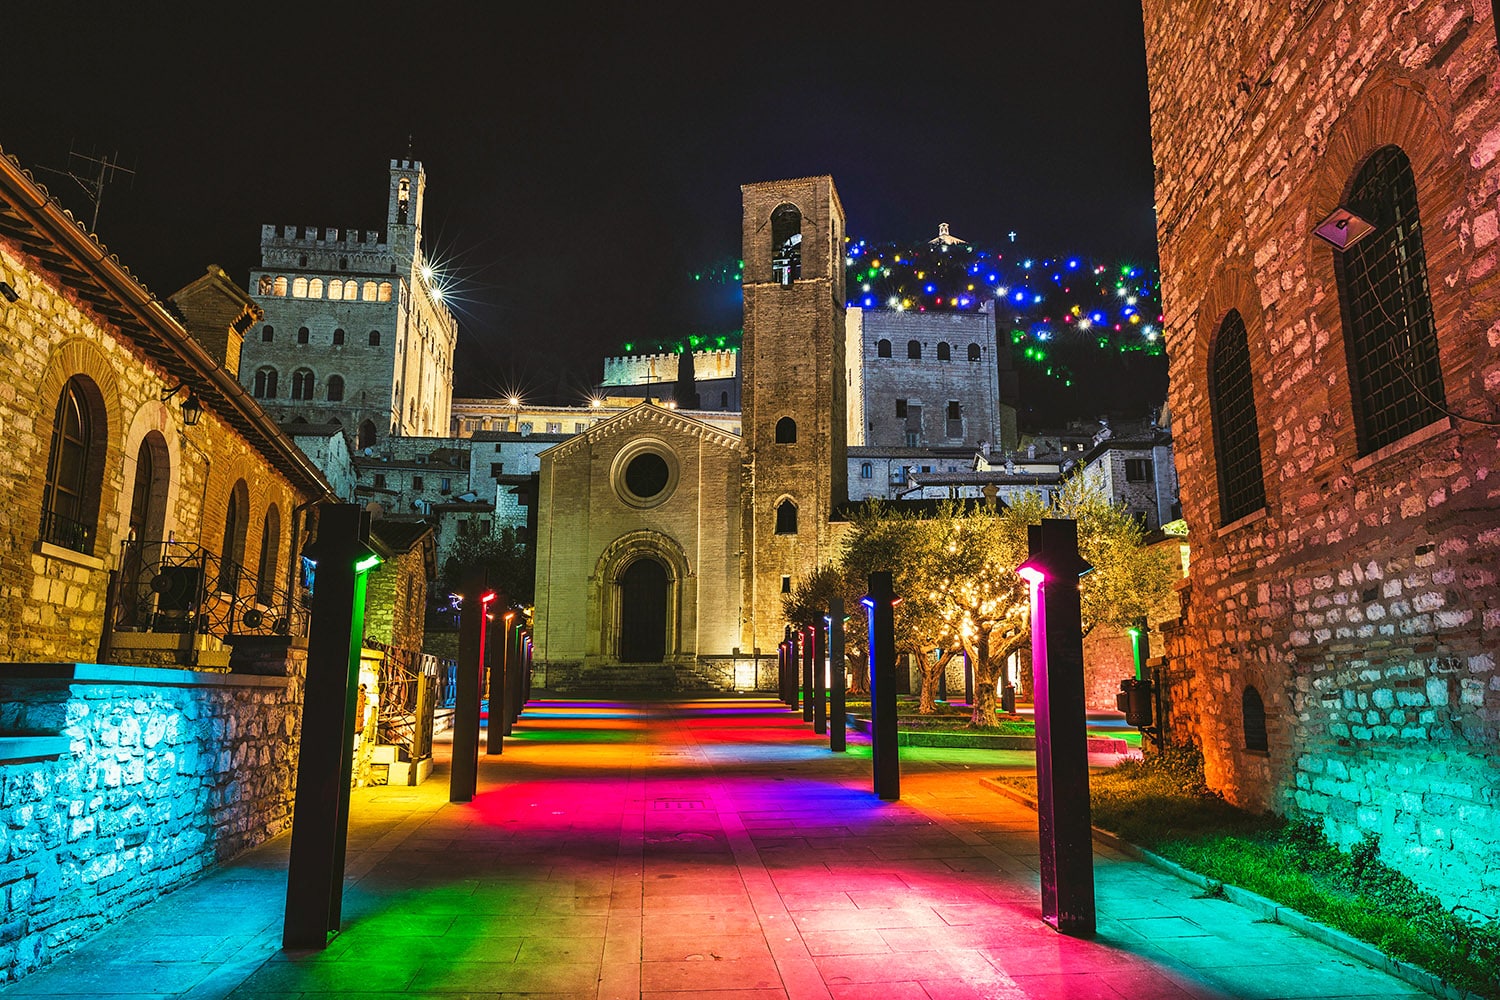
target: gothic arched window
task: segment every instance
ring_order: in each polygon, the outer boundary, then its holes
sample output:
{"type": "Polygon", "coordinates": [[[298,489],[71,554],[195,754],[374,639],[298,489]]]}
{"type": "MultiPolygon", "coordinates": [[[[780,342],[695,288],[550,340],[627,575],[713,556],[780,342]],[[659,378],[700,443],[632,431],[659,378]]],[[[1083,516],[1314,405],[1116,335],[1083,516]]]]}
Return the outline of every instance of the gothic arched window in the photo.
{"type": "Polygon", "coordinates": [[[43,541],[88,554],[92,553],[103,477],[105,430],[102,402],[94,399],[97,389],[85,376],[74,376],[67,381],[60,395],[55,414],[42,501],[41,537],[43,541]]]}
{"type": "Polygon", "coordinates": [[[797,431],[795,419],[789,417],[780,418],[775,427],[775,443],[781,444],[790,443],[795,443],[797,439],[797,431]]]}
{"type": "Polygon", "coordinates": [[[264,367],[257,370],[254,381],[253,394],[256,398],[265,398],[274,399],[277,395],[277,370],[272,367],[264,367]]]}
{"type": "Polygon", "coordinates": [[[344,379],[339,375],[335,374],[330,376],[327,381],[326,393],[328,402],[339,402],[343,400],[344,396],[344,379]]]}
{"type": "Polygon", "coordinates": [[[302,368],[293,372],[291,395],[292,400],[313,400],[315,381],[314,374],[310,369],[302,368]]]}
{"type": "Polygon", "coordinates": [[[801,277],[801,213],[795,206],[783,203],[771,213],[771,232],[772,270],[776,281],[788,286],[792,281],[801,277]]]}
{"type": "Polygon", "coordinates": [[[785,499],[776,507],[775,534],[796,534],[798,530],[797,519],[797,506],[791,499],[785,499]]]}
{"type": "Polygon", "coordinates": [[[1335,252],[1335,267],[1346,333],[1345,340],[1359,453],[1364,456],[1440,418],[1446,403],[1429,292],[1415,178],[1409,160],[1400,148],[1391,144],[1374,151],[1352,180],[1346,201],[1350,209],[1375,225],[1375,231],[1342,253],[1335,252]]]}
{"type": "Polygon", "coordinates": [[[920,342],[916,340],[909,340],[907,347],[907,353],[908,359],[920,360],[922,356],[922,346],[920,342]]]}
{"type": "Polygon", "coordinates": [[[1220,504],[1220,524],[1227,524],[1264,507],[1266,503],[1261,452],[1246,328],[1238,311],[1232,309],[1223,320],[1211,346],[1208,393],[1216,459],[1220,504]]]}

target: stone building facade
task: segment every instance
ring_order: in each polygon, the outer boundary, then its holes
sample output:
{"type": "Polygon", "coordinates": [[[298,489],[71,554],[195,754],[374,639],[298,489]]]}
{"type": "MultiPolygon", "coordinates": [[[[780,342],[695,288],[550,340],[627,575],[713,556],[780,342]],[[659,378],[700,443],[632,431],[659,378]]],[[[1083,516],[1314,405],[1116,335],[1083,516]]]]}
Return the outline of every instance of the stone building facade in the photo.
{"type": "Polygon", "coordinates": [[[259,308],[216,267],[166,302],[154,297],[15,162],[0,152],[0,397],[6,444],[0,475],[0,692],[0,838],[5,844],[0,884],[7,911],[0,943],[0,980],[10,980],[47,962],[111,920],[211,864],[282,831],[290,818],[305,656],[293,617],[296,564],[307,511],[330,494],[317,470],[243,389],[233,375],[241,336],[260,319],[259,308]]]}
{"type": "Polygon", "coordinates": [[[389,172],[388,212],[383,230],[346,230],[267,225],[262,228],[260,267],[251,272],[249,290],[265,315],[263,323],[247,333],[240,381],[277,419],[340,424],[357,451],[391,435],[440,435],[448,432],[458,323],[443,301],[442,279],[424,253],[422,227],[426,175],[419,160],[392,160],[389,172]]]}
{"type": "Polygon", "coordinates": [[[1494,660],[1500,641],[1500,487],[1496,486],[1500,376],[1500,69],[1492,4],[1446,0],[1216,4],[1144,0],[1144,10],[1172,414],[1184,513],[1193,533],[1193,570],[1179,626],[1167,636],[1172,731],[1202,743],[1210,782],[1235,802],[1313,819],[1341,844],[1376,837],[1383,857],[1463,911],[1500,916],[1500,677],[1494,660]]]}
{"type": "MultiPolygon", "coordinates": [[[[641,397],[660,401],[673,400],[682,357],[674,353],[609,357],[604,360],[603,379],[599,386],[600,396],[641,397]]],[[[688,401],[682,405],[713,412],[736,411],[741,410],[739,351],[732,349],[709,351],[693,351],[692,356],[694,388],[698,398],[696,402],[688,401]]]]}

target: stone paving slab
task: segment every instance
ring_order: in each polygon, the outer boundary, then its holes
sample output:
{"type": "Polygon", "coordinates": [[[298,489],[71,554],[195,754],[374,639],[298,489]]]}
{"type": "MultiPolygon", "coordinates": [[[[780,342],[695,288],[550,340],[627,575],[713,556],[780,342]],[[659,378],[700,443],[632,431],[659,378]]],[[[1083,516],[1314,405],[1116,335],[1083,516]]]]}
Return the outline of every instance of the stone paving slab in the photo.
{"type": "Polygon", "coordinates": [[[980,786],[979,776],[1032,766],[1029,755],[1007,751],[903,749],[903,801],[883,804],[870,793],[869,744],[854,741],[847,755],[832,755],[795,715],[766,700],[580,708],[558,703],[530,707],[501,757],[480,757],[480,793],[471,805],[448,804],[445,767],[420,788],[365,788],[355,792],[342,930],[321,953],[289,953],[279,950],[287,838],[264,845],[117,923],[52,967],[0,991],[5,997],[179,998],[183,1000],[444,997],[622,1000],[1022,1000],[1413,997],[1416,989],[1224,900],[1199,898],[1191,886],[1105,847],[1095,853],[1100,933],[1090,941],[1058,935],[1039,920],[1035,813],[980,786]]]}

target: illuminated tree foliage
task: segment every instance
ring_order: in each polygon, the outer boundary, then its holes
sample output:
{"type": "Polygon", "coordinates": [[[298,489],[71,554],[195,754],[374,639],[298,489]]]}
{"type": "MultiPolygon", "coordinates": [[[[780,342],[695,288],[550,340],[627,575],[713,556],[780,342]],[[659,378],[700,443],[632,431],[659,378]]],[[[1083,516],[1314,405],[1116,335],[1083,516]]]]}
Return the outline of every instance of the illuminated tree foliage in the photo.
{"type": "MultiPolygon", "coordinates": [[[[1125,628],[1169,595],[1176,575],[1169,553],[1141,546],[1145,531],[1123,507],[1113,505],[1097,486],[1080,476],[1069,481],[1051,506],[1032,493],[997,509],[950,502],[926,518],[871,501],[855,518],[839,564],[845,595],[863,593],[870,572],[889,569],[900,601],[895,616],[898,649],[912,654],[922,676],[921,712],[934,710],[937,681],[950,658],[961,650],[968,655],[974,671],[976,697],[970,724],[991,727],[998,723],[996,692],[1007,657],[1030,645],[1029,593],[1014,569],[1028,556],[1027,527],[1048,516],[1077,519],[1082,556],[1096,568],[1081,581],[1085,633],[1100,624],[1125,628]]],[[[849,630],[852,651],[857,630],[859,662],[866,663],[864,608],[846,596],[854,613],[849,630]]],[[[819,586],[831,586],[825,575],[819,586]]]]}

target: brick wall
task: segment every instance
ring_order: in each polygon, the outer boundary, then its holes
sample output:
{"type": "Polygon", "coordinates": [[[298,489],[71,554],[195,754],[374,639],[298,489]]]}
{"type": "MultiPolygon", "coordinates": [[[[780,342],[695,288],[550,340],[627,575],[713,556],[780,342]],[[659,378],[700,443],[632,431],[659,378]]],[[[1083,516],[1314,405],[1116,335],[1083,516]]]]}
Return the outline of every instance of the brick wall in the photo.
{"type": "Polygon", "coordinates": [[[1456,413],[1494,421],[1500,377],[1500,248],[1495,191],[1500,190],[1500,74],[1491,4],[1432,0],[1323,4],[1146,2],[1144,6],[1172,415],[1184,512],[1194,539],[1193,581],[1181,621],[1167,638],[1174,729],[1203,743],[1210,780],[1236,802],[1312,818],[1342,844],[1375,835],[1386,858],[1454,905],[1493,917],[1500,913],[1496,748],[1500,690],[1494,659],[1500,627],[1498,439],[1492,426],[1447,417],[1370,454],[1360,454],[1333,249],[1310,232],[1337,205],[1370,152],[1393,143],[1407,153],[1415,179],[1446,407],[1456,413]],[[1212,337],[1231,308],[1246,321],[1267,506],[1228,525],[1221,523],[1207,385],[1212,337]],[[1265,703],[1269,751],[1247,750],[1240,703],[1252,685],[1265,703]]]}

